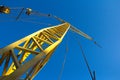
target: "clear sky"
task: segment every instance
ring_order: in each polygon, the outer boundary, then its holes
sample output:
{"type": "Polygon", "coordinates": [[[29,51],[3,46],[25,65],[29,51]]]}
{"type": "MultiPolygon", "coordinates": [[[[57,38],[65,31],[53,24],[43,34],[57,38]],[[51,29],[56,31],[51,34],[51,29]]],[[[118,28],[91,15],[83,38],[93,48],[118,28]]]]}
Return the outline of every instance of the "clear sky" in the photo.
{"type": "MultiPolygon", "coordinates": [[[[62,76],[61,80],[91,80],[86,66],[82,56],[81,51],[77,42],[74,36],[78,37],[81,42],[82,45],[87,58],[90,65],[91,69],[96,71],[96,76],[97,80],[120,80],[120,48],[119,50],[120,42],[120,12],[120,1],[118,0],[28,0],[0,0],[0,4],[2,5],[3,4],[12,7],[19,7],[32,8],[33,10],[45,13],[50,13],[59,17],[67,21],[79,29],[85,32],[94,38],[98,43],[102,45],[103,48],[99,48],[90,41],[70,31],[68,33],[64,39],[63,40],[63,41],[56,50],[51,58],[47,64],[39,73],[34,79],[35,80],[58,80],[58,78],[64,57],[64,55],[66,52],[65,47],[66,49],[66,44],[68,44],[68,49],[69,49],[65,66],[62,76]]],[[[41,26],[36,26],[36,24],[31,23],[19,22],[13,21],[15,22],[8,22],[10,21],[5,22],[1,21],[4,19],[6,20],[12,18],[10,17],[4,17],[3,14],[0,14],[0,47],[4,47],[9,44],[38,30],[42,28],[44,28],[44,26],[40,25],[41,26]]],[[[14,14],[15,14],[19,13],[16,11],[14,11],[14,14]]],[[[50,22],[54,23],[54,20],[50,22]]]]}

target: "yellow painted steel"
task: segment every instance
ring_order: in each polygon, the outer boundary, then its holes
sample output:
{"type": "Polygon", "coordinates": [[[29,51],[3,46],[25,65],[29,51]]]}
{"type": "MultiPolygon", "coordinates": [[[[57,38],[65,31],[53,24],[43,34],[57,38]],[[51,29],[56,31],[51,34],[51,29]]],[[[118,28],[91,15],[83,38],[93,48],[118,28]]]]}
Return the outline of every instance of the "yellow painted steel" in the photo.
{"type": "Polygon", "coordinates": [[[9,14],[10,12],[10,8],[5,6],[0,6],[0,12],[2,13],[9,14]]]}
{"type": "Polygon", "coordinates": [[[0,80],[8,80],[10,79],[15,80],[17,79],[22,75],[27,72],[27,70],[31,69],[28,75],[26,75],[25,79],[30,79],[30,80],[34,78],[35,76],[43,67],[48,61],[56,48],[60,43],[64,37],[70,27],[70,24],[66,22],[64,23],[63,23],[59,25],[46,28],[40,30],[26,37],[11,44],[2,49],[0,49],[0,55],[2,55],[2,61],[0,58],[0,61],[1,65],[3,61],[8,55],[7,54],[11,55],[14,54],[10,51],[12,50],[14,51],[17,50],[19,51],[16,53],[15,54],[18,59],[18,60],[13,61],[9,67],[8,64],[3,72],[5,73],[1,75],[3,76],[7,76],[4,78],[0,80]],[[32,55],[32,54],[36,56],[34,57],[30,60],[26,62],[25,62],[30,55],[32,55]],[[17,68],[17,64],[19,64],[20,64],[20,67],[17,68]],[[42,54],[43,54],[44,52],[45,56],[41,55],[42,54]],[[38,58],[39,56],[40,58],[40,59],[38,58]],[[18,63],[16,64],[14,63],[18,63]]]}
{"type": "Polygon", "coordinates": [[[10,9],[8,8],[6,8],[3,12],[7,14],[11,13],[10,12],[10,9]]]}

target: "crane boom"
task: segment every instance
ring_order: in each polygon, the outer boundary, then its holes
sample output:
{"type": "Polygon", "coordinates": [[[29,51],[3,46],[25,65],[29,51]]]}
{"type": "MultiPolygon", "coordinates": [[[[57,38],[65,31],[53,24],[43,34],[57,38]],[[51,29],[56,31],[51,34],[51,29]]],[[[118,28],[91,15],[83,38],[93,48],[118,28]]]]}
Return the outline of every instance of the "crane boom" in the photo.
{"type": "Polygon", "coordinates": [[[36,32],[26,37],[11,44],[0,50],[0,55],[1,53],[2,57],[0,60],[0,64],[2,64],[4,60],[6,61],[2,74],[2,79],[0,80],[10,80],[10,79],[14,80],[19,79],[21,75],[24,75],[24,73],[28,72],[30,74],[26,74],[26,77],[23,79],[30,79],[34,78],[34,77],[42,68],[48,61],[50,57],[53,53],[56,48],[60,43],[70,27],[70,24],[66,22],[59,25],[43,29],[36,32]],[[32,54],[36,55],[30,60],[26,62],[27,58],[32,54]],[[10,58],[12,58],[12,62],[10,66],[7,64],[10,63],[10,58]]]}

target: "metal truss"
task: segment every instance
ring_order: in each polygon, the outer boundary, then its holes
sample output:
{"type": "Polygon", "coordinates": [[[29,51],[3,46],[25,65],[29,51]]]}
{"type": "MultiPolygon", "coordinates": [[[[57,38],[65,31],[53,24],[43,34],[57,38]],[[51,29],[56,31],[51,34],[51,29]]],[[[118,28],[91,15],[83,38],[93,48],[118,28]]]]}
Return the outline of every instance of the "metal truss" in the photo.
{"type": "Polygon", "coordinates": [[[59,45],[62,40],[69,29],[70,28],[70,24],[66,22],[65,22],[61,24],[56,26],[45,28],[34,33],[13,43],[9,45],[2,49],[0,49],[0,65],[4,66],[3,67],[3,71],[2,69],[0,80],[20,80],[21,76],[24,75],[23,80],[32,80],[48,61],[58,45],[59,45]]]}

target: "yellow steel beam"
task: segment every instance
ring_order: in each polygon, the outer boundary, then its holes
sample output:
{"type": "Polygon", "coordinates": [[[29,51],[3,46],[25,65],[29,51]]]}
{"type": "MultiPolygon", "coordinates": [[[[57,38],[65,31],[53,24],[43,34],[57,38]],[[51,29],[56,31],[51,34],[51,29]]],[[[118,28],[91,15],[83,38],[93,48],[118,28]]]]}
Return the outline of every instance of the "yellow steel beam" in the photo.
{"type": "Polygon", "coordinates": [[[32,37],[33,40],[40,50],[43,51],[43,47],[42,49],[41,45],[39,45],[39,43],[35,40],[36,39],[32,37]]]}
{"type": "Polygon", "coordinates": [[[47,43],[51,45],[52,43],[50,41],[40,38],[36,36],[35,37],[36,39],[47,43]]]}
{"type": "Polygon", "coordinates": [[[10,54],[9,54],[6,59],[6,60],[3,72],[2,73],[2,77],[7,71],[8,66],[10,59],[10,54]]]}
{"type": "Polygon", "coordinates": [[[39,52],[34,51],[30,49],[22,48],[24,47],[17,46],[16,48],[20,50],[22,50],[26,52],[29,52],[35,54],[39,54],[39,52]]]}

